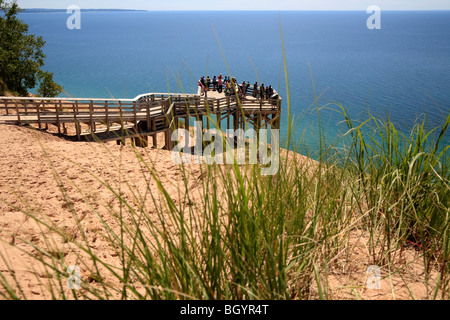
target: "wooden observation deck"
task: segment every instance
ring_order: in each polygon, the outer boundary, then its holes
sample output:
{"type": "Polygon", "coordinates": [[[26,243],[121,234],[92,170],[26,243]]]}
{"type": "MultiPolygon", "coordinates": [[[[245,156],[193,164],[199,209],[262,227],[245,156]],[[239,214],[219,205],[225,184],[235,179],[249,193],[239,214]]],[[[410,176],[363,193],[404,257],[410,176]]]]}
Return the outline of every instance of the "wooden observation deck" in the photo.
{"type": "Polygon", "coordinates": [[[251,87],[246,95],[241,94],[229,96],[212,91],[208,91],[206,97],[199,94],[184,94],[150,93],[140,95],[133,99],[58,98],[0,97],[0,123],[23,125],[33,124],[47,128],[49,124],[57,126],[59,134],[66,134],[68,125],[74,125],[78,140],[93,135],[101,141],[109,141],[114,140],[120,143],[126,138],[134,139],[136,145],[144,147],[148,145],[148,137],[152,136],[155,148],[157,143],[156,135],[160,133],[165,134],[165,147],[170,150],[174,147],[171,139],[172,131],[178,128],[179,119],[184,119],[185,128],[189,130],[190,118],[198,120],[209,129],[212,121],[216,121],[220,129],[246,129],[245,123],[252,125],[255,129],[266,128],[280,129],[281,99],[265,99],[253,97],[251,87]],[[82,132],[81,124],[87,125],[89,129],[82,132]],[[226,128],[223,127],[226,122],[226,128]]]}

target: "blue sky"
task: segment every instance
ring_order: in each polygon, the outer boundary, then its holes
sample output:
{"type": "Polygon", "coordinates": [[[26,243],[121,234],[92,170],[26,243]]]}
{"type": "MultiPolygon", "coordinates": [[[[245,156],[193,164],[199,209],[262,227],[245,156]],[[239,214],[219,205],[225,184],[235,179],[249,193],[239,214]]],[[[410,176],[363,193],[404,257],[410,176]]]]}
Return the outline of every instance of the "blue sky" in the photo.
{"type": "Polygon", "coordinates": [[[71,5],[77,5],[82,8],[93,8],[140,9],[149,10],[365,10],[371,5],[377,5],[383,10],[450,10],[450,0],[164,0],[129,0],[125,1],[121,0],[18,0],[19,5],[23,8],[66,8],[71,5]]]}

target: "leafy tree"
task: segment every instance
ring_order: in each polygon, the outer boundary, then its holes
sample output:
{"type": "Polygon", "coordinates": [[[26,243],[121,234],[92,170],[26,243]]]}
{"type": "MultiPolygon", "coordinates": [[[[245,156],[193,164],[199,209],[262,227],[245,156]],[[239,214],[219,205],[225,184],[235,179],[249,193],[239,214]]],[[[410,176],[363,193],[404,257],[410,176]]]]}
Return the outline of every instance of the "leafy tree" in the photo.
{"type": "MultiPolygon", "coordinates": [[[[28,89],[34,88],[41,79],[44,83],[42,88],[60,88],[57,84],[53,82],[53,74],[49,74],[40,70],[44,63],[45,55],[42,50],[45,43],[42,37],[28,34],[28,25],[16,17],[22,11],[15,0],[10,3],[4,0],[0,0],[0,79],[8,89],[21,95],[26,95],[28,89]]],[[[54,90],[43,90],[49,94],[53,94],[57,95],[60,91],[54,90]]]]}
{"type": "Polygon", "coordinates": [[[53,81],[53,73],[47,72],[42,72],[40,75],[40,84],[38,89],[37,92],[40,96],[45,97],[54,97],[58,95],[62,90],[62,87],[57,84],[53,81]]]}

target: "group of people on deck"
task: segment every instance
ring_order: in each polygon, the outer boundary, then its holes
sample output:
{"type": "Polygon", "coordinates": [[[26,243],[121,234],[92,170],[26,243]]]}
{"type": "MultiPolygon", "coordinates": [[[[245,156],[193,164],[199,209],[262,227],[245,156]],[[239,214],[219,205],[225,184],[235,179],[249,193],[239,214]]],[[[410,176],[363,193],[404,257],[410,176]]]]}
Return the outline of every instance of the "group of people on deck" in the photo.
{"type": "MultiPolygon", "coordinates": [[[[212,79],[208,76],[205,78],[203,75],[198,82],[198,84],[201,90],[201,95],[207,95],[207,91],[211,89],[220,93],[224,92],[225,96],[229,96],[237,94],[243,98],[248,92],[251,85],[249,81],[243,81],[242,84],[238,84],[235,78],[227,76],[223,77],[221,73],[218,77],[214,76],[212,79]]],[[[275,98],[275,92],[271,85],[265,87],[263,83],[259,87],[257,82],[253,85],[251,94],[254,98],[267,99],[275,98]]]]}
{"type": "Polygon", "coordinates": [[[268,87],[263,86],[265,85],[264,84],[260,84],[262,85],[258,88],[258,84],[257,82],[253,85],[253,89],[252,96],[256,98],[267,99],[275,98],[274,95],[275,94],[274,90],[270,84],[268,87]]]}

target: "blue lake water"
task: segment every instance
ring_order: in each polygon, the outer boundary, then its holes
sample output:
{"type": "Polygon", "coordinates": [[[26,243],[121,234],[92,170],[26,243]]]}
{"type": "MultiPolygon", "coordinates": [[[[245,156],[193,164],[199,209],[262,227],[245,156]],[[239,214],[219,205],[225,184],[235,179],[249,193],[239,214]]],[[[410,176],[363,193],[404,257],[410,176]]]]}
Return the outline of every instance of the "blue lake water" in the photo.
{"type": "MultiPolygon", "coordinates": [[[[383,116],[388,114],[397,126],[410,126],[418,116],[426,114],[430,125],[441,124],[450,111],[450,11],[432,12],[381,12],[381,30],[370,30],[365,26],[369,15],[363,12],[130,12],[83,12],[81,16],[81,30],[70,30],[66,28],[67,13],[22,13],[20,17],[30,26],[29,32],[45,37],[46,69],[55,73],[55,80],[62,85],[69,94],[76,97],[98,97],[131,98],[146,92],[197,92],[197,79],[202,75],[233,74],[240,83],[244,80],[272,85],[283,96],[282,136],[286,134],[287,122],[287,101],[280,31],[280,20],[286,52],[293,117],[300,118],[295,129],[295,138],[302,139],[306,147],[317,148],[317,112],[310,108],[315,98],[311,69],[317,94],[322,94],[318,106],[333,102],[342,103],[357,120],[366,111],[383,116]]],[[[341,115],[332,111],[323,111],[322,119],[328,139],[333,140],[343,128],[341,115]]]]}

